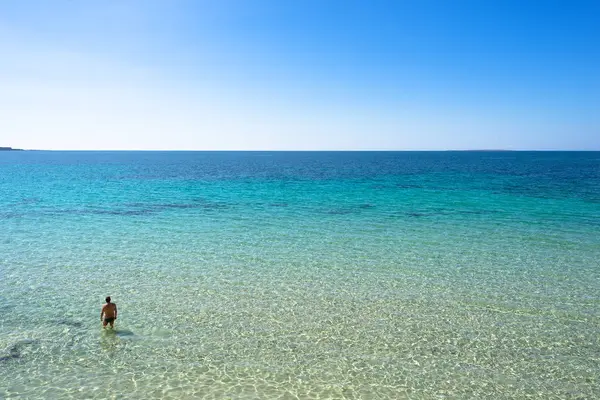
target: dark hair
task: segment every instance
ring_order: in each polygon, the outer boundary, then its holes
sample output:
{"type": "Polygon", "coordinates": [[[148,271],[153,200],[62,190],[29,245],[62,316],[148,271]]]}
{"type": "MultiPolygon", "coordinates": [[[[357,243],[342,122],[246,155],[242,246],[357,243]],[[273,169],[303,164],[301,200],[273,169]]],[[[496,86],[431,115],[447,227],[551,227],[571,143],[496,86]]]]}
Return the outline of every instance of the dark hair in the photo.
{"type": "Polygon", "coordinates": [[[110,303],[111,301],[111,297],[109,296],[107,296],[105,300],[106,300],[107,303],[110,303]]]}

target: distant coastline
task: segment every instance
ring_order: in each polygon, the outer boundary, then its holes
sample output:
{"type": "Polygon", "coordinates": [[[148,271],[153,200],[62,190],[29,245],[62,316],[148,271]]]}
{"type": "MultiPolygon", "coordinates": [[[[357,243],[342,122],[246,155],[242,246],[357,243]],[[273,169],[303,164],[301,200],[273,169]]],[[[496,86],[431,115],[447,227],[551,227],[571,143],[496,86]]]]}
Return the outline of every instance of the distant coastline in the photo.
{"type": "Polygon", "coordinates": [[[24,151],[23,149],[19,149],[10,147],[0,147],[0,151],[24,151]]]}
{"type": "MultiPolygon", "coordinates": [[[[500,149],[467,149],[465,150],[449,150],[447,151],[452,151],[471,152],[511,152],[516,151],[518,150],[500,149]]],[[[529,150],[524,150],[527,151],[529,150]]]]}

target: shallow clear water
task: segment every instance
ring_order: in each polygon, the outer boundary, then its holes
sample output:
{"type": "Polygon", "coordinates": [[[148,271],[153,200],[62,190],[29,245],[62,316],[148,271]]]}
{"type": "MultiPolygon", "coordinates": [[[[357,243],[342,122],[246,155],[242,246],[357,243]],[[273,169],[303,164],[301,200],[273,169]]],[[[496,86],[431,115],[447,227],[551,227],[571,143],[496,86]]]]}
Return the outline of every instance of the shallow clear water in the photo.
{"type": "Polygon", "coordinates": [[[600,153],[428,152],[341,153],[197,152],[3,152],[0,161],[0,398],[511,398],[600,398],[600,153]],[[120,308],[116,331],[100,329],[99,310],[105,296],[111,295],[120,308]]]}

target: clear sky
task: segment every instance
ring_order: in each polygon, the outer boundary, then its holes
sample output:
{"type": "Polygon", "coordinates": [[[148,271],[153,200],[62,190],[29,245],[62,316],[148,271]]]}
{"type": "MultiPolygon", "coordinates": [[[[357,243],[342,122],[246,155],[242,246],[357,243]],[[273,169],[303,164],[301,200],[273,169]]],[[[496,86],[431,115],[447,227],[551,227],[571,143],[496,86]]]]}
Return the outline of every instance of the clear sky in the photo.
{"type": "Polygon", "coordinates": [[[600,150],[600,1],[454,0],[329,1],[321,0],[238,1],[234,0],[156,1],[99,0],[95,1],[4,0],[0,4],[0,146],[41,149],[330,150],[555,149],[600,150]]]}

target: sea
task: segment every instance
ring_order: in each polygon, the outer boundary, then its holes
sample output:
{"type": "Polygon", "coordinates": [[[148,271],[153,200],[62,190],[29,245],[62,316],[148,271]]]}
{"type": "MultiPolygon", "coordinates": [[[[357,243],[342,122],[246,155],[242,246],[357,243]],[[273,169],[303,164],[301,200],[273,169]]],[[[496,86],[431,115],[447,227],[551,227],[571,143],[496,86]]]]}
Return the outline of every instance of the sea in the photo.
{"type": "Polygon", "coordinates": [[[0,399],[600,399],[600,152],[447,151],[443,152],[198,152],[23,151],[0,153],[0,399]],[[114,330],[101,328],[100,309],[107,295],[119,306],[114,330]]]}

